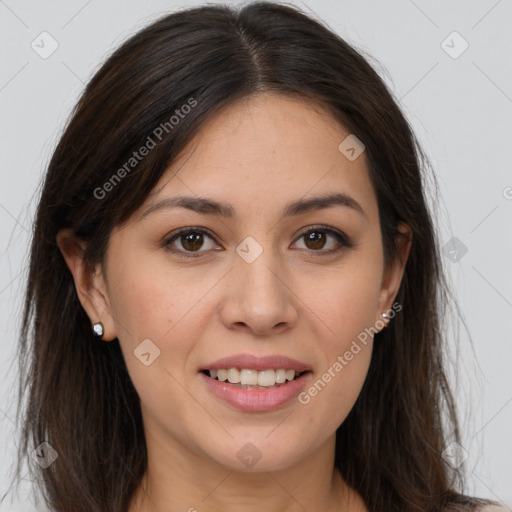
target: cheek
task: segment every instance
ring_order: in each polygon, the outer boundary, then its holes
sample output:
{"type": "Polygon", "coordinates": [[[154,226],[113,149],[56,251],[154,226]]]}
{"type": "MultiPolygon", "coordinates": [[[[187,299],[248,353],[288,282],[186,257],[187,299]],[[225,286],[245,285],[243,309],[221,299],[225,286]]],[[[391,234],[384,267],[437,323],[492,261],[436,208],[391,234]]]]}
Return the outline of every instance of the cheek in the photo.
{"type": "Polygon", "coordinates": [[[115,291],[111,302],[118,336],[122,352],[131,380],[141,399],[141,405],[161,422],[169,421],[189,398],[180,383],[184,381],[184,362],[193,347],[193,341],[198,324],[190,321],[201,294],[182,283],[178,275],[162,277],[155,267],[148,271],[142,272],[143,265],[121,265],[112,286],[115,291]]]}
{"type": "Polygon", "coordinates": [[[139,394],[149,403],[156,397],[155,406],[158,406],[162,396],[166,396],[171,389],[181,389],[178,383],[184,380],[186,361],[210,316],[204,312],[205,301],[200,302],[206,291],[211,287],[203,279],[195,278],[191,273],[175,270],[170,271],[167,265],[143,264],[143,258],[134,254],[132,258],[126,258],[121,261],[111,276],[111,309],[124,358],[132,380],[139,394]],[[141,356],[149,352],[149,356],[141,356]]]}
{"type": "Polygon", "coordinates": [[[308,308],[320,318],[317,339],[322,345],[320,350],[322,361],[314,378],[302,397],[301,403],[317,417],[326,418],[324,428],[334,430],[343,422],[355,403],[366,378],[371,359],[373,340],[373,332],[370,328],[375,327],[375,317],[379,302],[381,275],[378,258],[366,258],[362,255],[352,261],[353,265],[348,265],[334,271],[317,283],[323,282],[323,286],[316,287],[317,292],[309,295],[308,308]]]}
{"type": "Polygon", "coordinates": [[[323,275],[317,275],[318,279],[304,278],[309,284],[309,292],[303,291],[301,296],[308,297],[307,306],[321,321],[323,328],[322,336],[318,333],[319,339],[326,340],[326,351],[332,358],[333,348],[337,352],[346,350],[346,346],[361,333],[374,325],[379,303],[381,279],[381,269],[378,262],[358,255],[350,263],[323,275]],[[315,282],[314,293],[310,286],[311,282],[315,282]]]}
{"type": "Polygon", "coordinates": [[[163,349],[172,340],[176,339],[175,334],[186,324],[190,327],[188,319],[189,315],[198,305],[207,288],[206,283],[201,279],[197,279],[189,273],[177,270],[164,265],[155,265],[153,260],[143,263],[143,258],[134,257],[126,260],[117,266],[118,271],[112,274],[112,311],[120,339],[121,337],[132,345],[140,343],[145,338],[151,339],[163,349]]]}
{"type": "Polygon", "coordinates": [[[326,419],[326,423],[331,431],[336,430],[344,421],[353,407],[360,393],[366,378],[371,358],[372,346],[371,342],[365,345],[358,342],[359,348],[354,347],[340,354],[340,359],[330,364],[327,370],[313,384],[309,389],[309,394],[317,392],[317,396],[311,397],[311,402],[318,400],[314,414],[326,419]],[[346,357],[347,353],[352,353],[350,362],[346,357]],[[312,391],[318,389],[320,391],[312,391]]]}
{"type": "Polygon", "coordinates": [[[360,313],[359,317],[349,316],[344,320],[337,323],[337,336],[331,343],[325,342],[323,348],[323,364],[319,366],[310,383],[299,398],[299,402],[316,418],[323,418],[319,423],[319,428],[331,432],[335,431],[345,419],[353,407],[360,393],[366,378],[371,360],[373,341],[371,333],[364,330],[365,320],[367,316],[360,313]]]}

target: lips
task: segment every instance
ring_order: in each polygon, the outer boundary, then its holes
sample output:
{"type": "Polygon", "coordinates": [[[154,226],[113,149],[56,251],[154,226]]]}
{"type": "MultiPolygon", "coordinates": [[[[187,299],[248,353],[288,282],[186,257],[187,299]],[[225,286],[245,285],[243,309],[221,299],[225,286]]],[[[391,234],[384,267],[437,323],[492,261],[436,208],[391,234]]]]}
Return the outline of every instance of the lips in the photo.
{"type": "Polygon", "coordinates": [[[267,390],[253,389],[243,389],[227,382],[219,382],[199,371],[199,376],[211,396],[221,400],[230,406],[243,411],[256,412],[262,412],[274,410],[289,404],[302,392],[312,376],[311,372],[305,372],[298,378],[276,387],[267,390]]]}
{"type": "Polygon", "coordinates": [[[283,355],[263,356],[255,356],[248,354],[240,354],[215,361],[200,369],[199,374],[209,392],[235,408],[247,411],[261,412],[276,409],[289,403],[298,396],[309,380],[312,374],[310,365],[283,355]],[[238,369],[247,372],[258,373],[259,377],[266,372],[277,375],[285,369],[296,375],[292,380],[286,379],[282,383],[267,387],[244,385],[239,383],[238,379],[234,379],[236,383],[225,382],[217,380],[210,375],[216,375],[219,371],[225,373],[227,369],[237,369],[233,371],[238,374],[238,369]]]}
{"type": "Polygon", "coordinates": [[[241,368],[251,369],[259,371],[274,369],[275,370],[281,369],[294,370],[299,373],[311,371],[311,366],[305,363],[283,355],[256,356],[249,354],[237,354],[209,363],[200,369],[200,371],[236,368],[243,369],[241,368]]]}

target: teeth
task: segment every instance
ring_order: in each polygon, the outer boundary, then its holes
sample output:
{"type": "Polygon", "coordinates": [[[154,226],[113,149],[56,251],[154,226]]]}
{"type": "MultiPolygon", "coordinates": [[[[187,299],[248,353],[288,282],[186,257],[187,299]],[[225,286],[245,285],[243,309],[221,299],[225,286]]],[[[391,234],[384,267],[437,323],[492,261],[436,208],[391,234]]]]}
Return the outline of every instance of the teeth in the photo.
{"type": "Polygon", "coordinates": [[[275,382],[278,383],[284,383],[286,380],[286,370],[282,369],[279,369],[275,371],[275,382]]]}
{"type": "Polygon", "coordinates": [[[243,386],[256,386],[271,387],[277,384],[282,384],[288,381],[294,380],[296,374],[295,370],[287,369],[279,369],[275,370],[271,369],[260,371],[249,369],[244,369],[230,368],[226,369],[210,370],[209,372],[211,377],[223,382],[227,380],[229,382],[233,384],[240,384],[243,386]]]}
{"type": "Polygon", "coordinates": [[[242,369],[240,372],[240,376],[241,380],[240,383],[244,385],[257,385],[258,381],[258,371],[249,369],[242,369]]]}
{"type": "Polygon", "coordinates": [[[266,370],[258,372],[257,377],[257,384],[260,386],[268,386],[275,385],[275,370],[271,369],[272,370],[266,370]]]}
{"type": "Polygon", "coordinates": [[[241,376],[239,371],[235,368],[232,368],[227,370],[227,378],[230,383],[240,383],[241,381],[241,376]]]}
{"type": "Polygon", "coordinates": [[[286,379],[289,380],[293,380],[295,376],[295,371],[293,370],[286,370],[286,379]]]}

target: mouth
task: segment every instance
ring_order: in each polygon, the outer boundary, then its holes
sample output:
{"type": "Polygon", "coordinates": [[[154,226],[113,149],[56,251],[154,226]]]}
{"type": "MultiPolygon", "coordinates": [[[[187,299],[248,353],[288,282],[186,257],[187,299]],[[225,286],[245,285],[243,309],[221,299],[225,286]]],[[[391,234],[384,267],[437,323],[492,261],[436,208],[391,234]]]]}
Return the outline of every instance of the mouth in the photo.
{"type": "Polygon", "coordinates": [[[213,380],[221,382],[225,382],[238,389],[251,390],[270,390],[285,386],[289,383],[297,380],[303,375],[310,372],[309,370],[301,371],[286,368],[258,370],[247,368],[217,368],[219,369],[201,370],[202,373],[213,380]]]}
{"type": "Polygon", "coordinates": [[[264,356],[245,353],[229,356],[206,364],[198,369],[198,373],[208,393],[226,404],[239,410],[250,412],[262,412],[274,410],[292,403],[312,378],[312,367],[301,361],[282,355],[277,354],[264,356]]]}
{"type": "Polygon", "coordinates": [[[312,370],[297,370],[286,368],[269,368],[258,370],[251,368],[239,368],[235,367],[225,368],[218,367],[210,369],[202,369],[198,373],[205,386],[206,391],[229,406],[242,411],[256,413],[262,413],[278,409],[293,403],[304,388],[310,381],[312,377],[312,370]]]}

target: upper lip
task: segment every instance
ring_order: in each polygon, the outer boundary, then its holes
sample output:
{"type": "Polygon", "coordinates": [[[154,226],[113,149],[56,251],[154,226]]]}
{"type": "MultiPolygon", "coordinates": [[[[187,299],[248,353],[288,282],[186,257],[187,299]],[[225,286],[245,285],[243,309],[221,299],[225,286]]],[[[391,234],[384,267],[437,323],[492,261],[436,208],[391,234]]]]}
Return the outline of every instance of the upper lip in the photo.
{"type": "Polygon", "coordinates": [[[236,368],[241,369],[252,369],[260,371],[270,369],[292,369],[298,372],[310,371],[311,367],[305,363],[283,355],[277,355],[257,356],[249,354],[236,354],[236,355],[225,357],[208,364],[201,370],[210,370],[236,368]]]}

